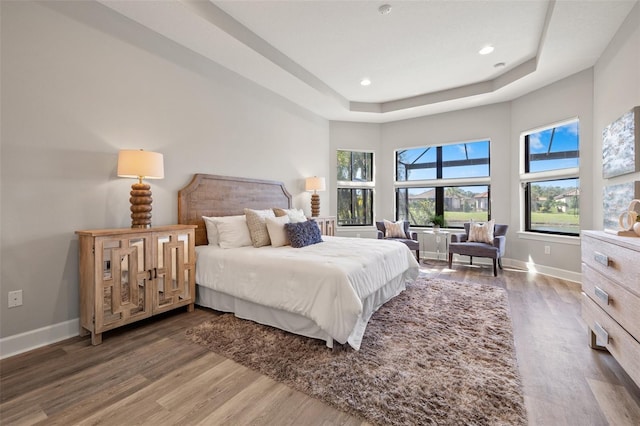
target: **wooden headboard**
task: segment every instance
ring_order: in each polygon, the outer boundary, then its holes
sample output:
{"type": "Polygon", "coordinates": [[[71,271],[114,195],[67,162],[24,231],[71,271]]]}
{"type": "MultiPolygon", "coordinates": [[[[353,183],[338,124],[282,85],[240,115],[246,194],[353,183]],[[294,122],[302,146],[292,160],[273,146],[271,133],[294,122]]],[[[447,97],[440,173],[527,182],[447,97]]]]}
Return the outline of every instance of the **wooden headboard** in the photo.
{"type": "Polygon", "coordinates": [[[195,245],[208,245],[205,223],[201,216],[227,216],[244,214],[244,208],[258,209],[279,208],[291,208],[291,195],[286,189],[283,182],[202,174],[195,174],[190,183],[178,192],[178,224],[194,224],[198,226],[195,232],[195,245]]]}

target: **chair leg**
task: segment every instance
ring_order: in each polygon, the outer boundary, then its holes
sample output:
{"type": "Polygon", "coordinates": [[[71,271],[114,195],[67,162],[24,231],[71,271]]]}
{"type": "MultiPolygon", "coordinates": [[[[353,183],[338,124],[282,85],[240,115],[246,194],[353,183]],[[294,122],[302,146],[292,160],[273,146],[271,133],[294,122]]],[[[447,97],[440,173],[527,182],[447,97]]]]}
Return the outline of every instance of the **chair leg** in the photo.
{"type": "Polygon", "coordinates": [[[469,256],[469,264],[472,265],[472,261],[473,257],[471,256],[469,256]]]}
{"type": "Polygon", "coordinates": [[[502,265],[501,258],[498,258],[498,265],[500,269],[503,269],[502,265]]]}
{"type": "Polygon", "coordinates": [[[451,269],[452,269],[452,264],[453,254],[451,251],[449,254],[448,264],[448,268],[451,269]]]}
{"type": "Polygon", "coordinates": [[[493,265],[494,277],[497,277],[497,261],[494,257],[493,261],[493,265]]]}
{"type": "Polygon", "coordinates": [[[418,250],[416,250],[416,259],[419,263],[420,261],[420,251],[418,250]]]}

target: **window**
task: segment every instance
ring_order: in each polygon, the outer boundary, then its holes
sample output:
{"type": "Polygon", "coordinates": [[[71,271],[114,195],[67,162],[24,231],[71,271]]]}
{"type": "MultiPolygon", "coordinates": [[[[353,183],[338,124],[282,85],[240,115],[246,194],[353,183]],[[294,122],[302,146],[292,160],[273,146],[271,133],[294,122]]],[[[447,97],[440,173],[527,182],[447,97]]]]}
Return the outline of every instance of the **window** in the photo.
{"type": "Polygon", "coordinates": [[[480,221],[488,221],[490,214],[490,194],[489,177],[490,173],[489,140],[398,150],[396,154],[396,220],[407,220],[414,226],[430,226],[429,218],[434,215],[443,215],[449,228],[462,228],[464,223],[472,219],[480,221]]]}
{"type": "Polygon", "coordinates": [[[408,181],[485,177],[489,177],[489,141],[470,142],[439,146],[433,146],[396,151],[396,178],[397,182],[408,181]]]}
{"type": "Polygon", "coordinates": [[[525,231],[566,235],[579,235],[579,197],[580,193],[579,176],[579,144],[578,119],[523,134],[522,139],[524,158],[521,180],[524,194],[524,215],[525,231]]]}
{"type": "Polygon", "coordinates": [[[373,190],[374,186],[373,173],[373,152],[346,151],[340,150],[337,153],[337,215],[338,225],[356,226],[365,225],[373,225],[373,190]]]}
{"type": "Polygon", "coordinates": [[[472,219],[478,221],[487,221],[489,214],[489,187],[485,185],[473,186],[416,187],[408,188],[397,188],[396,195],[397,216],[398,220],[408,220],[413,226],[430,226],[429,219],[432,215],[442,214],[449,228],[462,228],[464,224],[472,219]],[[437,213],[436,205],[442,205],[442,213],[437,213]]]}

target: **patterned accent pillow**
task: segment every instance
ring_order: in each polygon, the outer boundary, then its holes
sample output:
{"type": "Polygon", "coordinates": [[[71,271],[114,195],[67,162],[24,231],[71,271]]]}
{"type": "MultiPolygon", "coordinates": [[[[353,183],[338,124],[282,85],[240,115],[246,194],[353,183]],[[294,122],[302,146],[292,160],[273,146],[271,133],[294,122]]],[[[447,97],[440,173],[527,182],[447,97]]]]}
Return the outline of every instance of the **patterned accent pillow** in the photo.
{"type": "Polygon", "coordinates": [[[254,210],[245,208],[244,211],[248,228],[253,246],[257,248],[271,244],[271,242],[266,224],[266,218],[269,217],[274,218],[275,216],[274,212],[270,209],[262,210],[254,210]]]}
{"type": "Polygon", "coordinates": [[[386,219],[384,220],[385,230],[385,237],[390,238],[408,238],[404,231],[404,222],[402,221],[392,222],[386,219]]]}
{"type": "Polygon", "coordinates": [[[266,218],[266,224],[270,239],[272,247],[279,247],[291,244],[287,236],[285,229],[285,225],[290,222],[289,217],[286,215],[280,217],[270,218],[266,218]]]}
{"type": "Polygon", "coordinates": [[[474,222],[473,219],[470,224],[468,240],[470,242],[476,242],[493,243],[494,237],[494,229],[495,221],[493,219],[483,224],[483,223],[474,222]]]}
{"type": "Polygon", "coordinates": [[[313,220],[308,220],[308,221],[296,223],[289,223],[285,224],[285,230],[293,248],[299,248],[318,243],[323,242],[318,224],[313,220]]]}
{"type": "Polygon", "coordinates": [[[288,216],[291,223],[305,222],[307,219],[302,209],[289,209],[273,208],[274,214],[275,212],[276,217],[288,216]]]}

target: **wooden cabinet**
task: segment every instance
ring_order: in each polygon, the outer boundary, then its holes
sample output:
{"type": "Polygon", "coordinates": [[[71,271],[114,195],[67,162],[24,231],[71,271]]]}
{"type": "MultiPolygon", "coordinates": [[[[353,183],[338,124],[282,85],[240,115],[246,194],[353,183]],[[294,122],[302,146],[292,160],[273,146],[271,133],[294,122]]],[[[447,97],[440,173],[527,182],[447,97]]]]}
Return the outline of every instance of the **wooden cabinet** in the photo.
{"type": "Polygon", "coordinates": [[[96,345],[101,343],[103,332],[185,305],[190,312],[194,309],[195,293],[195,225],[172,225],[145,229],[126,228],[76,231],[79,238],[80,300],[80,316],[81,334],[91,333],[92,344],[96,345]]]}
{"type": "Polygon", "coordinates": [[[582,315],[589,328],[589,343],[592,348],[608,350],[636,383],[640,386],[640,321],[640,238],[618,236],[598,231],[582,231],[582,288],[583,292],[582,315]]]}
{"type": "Polygon", "coordinates": [[[332,216],[327,216],[325,217],[314,217],[310,218],[317,222],[320,229],[322,235],[333,236],[335,235],[335,226],[336,218],[332,216]]]}

